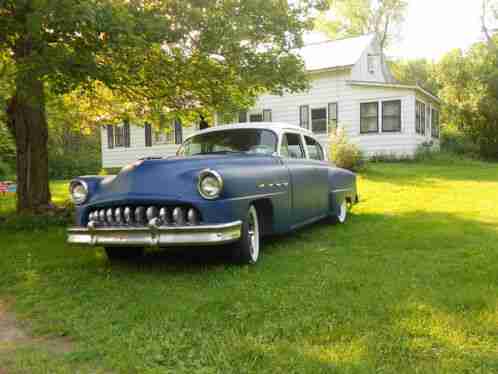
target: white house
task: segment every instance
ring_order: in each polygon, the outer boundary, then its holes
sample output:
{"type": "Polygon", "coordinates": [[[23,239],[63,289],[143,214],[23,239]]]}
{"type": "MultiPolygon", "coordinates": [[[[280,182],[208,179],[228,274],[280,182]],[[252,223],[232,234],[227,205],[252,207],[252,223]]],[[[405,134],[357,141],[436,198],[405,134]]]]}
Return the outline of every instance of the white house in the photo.
{"type": "MultiPolygon", "coordinates": [[[[308,44],[300,50],[312,86],[307,92],[279,95],[262,95],[253,108],[240,114],[232,122],[284,122],[308,128],[314,132],[326,148],[331,131],[339,126],[367,155],[413,156],[420,144],[433,144],[434,148],[439,146],[439,120],[440,100],[429,92],[418,86],[399,84],[394,80],[374,35],[308,44]]],[[[149,126],[141,127],[129,125],[103,127],[102,142],[103,167],[119,167],[145,156],[163,156],[174,155],[183,135],[187,135],[196,130],[196,126],[182,127],[177,124],[169,124],[167,131],[157,132],[149,126]]],[[[221,124],[221,116],[217,116],[216,124],[221,124]]]]}

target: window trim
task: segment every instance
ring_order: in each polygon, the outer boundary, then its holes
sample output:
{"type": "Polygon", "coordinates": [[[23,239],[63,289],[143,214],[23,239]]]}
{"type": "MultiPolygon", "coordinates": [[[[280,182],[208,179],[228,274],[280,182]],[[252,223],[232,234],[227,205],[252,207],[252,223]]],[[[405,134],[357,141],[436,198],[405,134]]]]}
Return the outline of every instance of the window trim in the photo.
{"type": "Polygon", "coordinates": [[[383,100],[381,103],[382,110],[381,113],[381,133],[401,133],[402,131],[402,101],[401,99],[398,99],[394,100],[383,100]],[[399,103],[399,116],[385,116],[384,113],[384,105],[387,104],[391,104],[393,103],[399,103]],[[386,117],[399,118],[399,129],[393,130],[385,130],[384,127],[384,118],[386,117]]]}
{"type": "Polygon", "coordinates": [[[380,121],[379,119],[381,115],[380,111],[381,105],[378,104],[382,102],[383,101],[368,101],[364,102],[360,102],[360,134],[378,134],[381,132],[380,129],[380,121]],[[368,117],[364,117],[362,114],[362,106],[368,104],[374,104],[377,106],[376,125],[376,130],[374,131],[363,131],[363,125],[362,127],[363,118],[373,118],[373,116],[368,117]]]}

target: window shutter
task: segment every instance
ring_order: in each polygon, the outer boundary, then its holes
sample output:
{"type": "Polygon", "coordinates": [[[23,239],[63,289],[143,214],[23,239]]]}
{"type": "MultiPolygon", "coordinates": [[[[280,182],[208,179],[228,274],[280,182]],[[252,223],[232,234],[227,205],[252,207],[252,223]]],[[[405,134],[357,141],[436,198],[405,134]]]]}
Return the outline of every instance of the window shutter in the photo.
{"type": "Polygon", "coordinates": [[[175,143],[177,144],[181,144],[182,142],[182,125],[180,120],[176,118],[175,123],[175,129],[174,127],[175,133],[175,143]]]}
{"type": "Polygon", "coordinates": [[[152,145],[152,129],[150,124],[146,123],[144,127],[145,135],[145,146],[147,147],[151,147],[152,145]]]}
{"type": "Polygon", "coordinates": [[[263,121],[266,122],[272,122],[272,110],[270,109],[266,109],[264,110],[263,111],[263,121]]]}
{"type": "Polygon", "coordinates": [[[128,121],[125,121],[123,130],[124,134],[124,146],[126,147],[130,147],[130,126],[128,121]]]}
{"type": "Polygon", "coordinates": [[[239,113],[239,117],[238,122],[241,123],[246,123],[247,121],[247,111],[240,111],[239,113]]]}
{"type": "Polygon", "coordinates": [[[300,115],[299,121],[299,125],[304,128],[309,129],[309,105],[301,105],[299,108],[299,117],[300,115]]]}
{"type": "Polygon", "coordinates": [[[106,126],[107,134],[108,148],[110,149],[114,148],[114,127],[110,125],[108,125],[106,126]]]}

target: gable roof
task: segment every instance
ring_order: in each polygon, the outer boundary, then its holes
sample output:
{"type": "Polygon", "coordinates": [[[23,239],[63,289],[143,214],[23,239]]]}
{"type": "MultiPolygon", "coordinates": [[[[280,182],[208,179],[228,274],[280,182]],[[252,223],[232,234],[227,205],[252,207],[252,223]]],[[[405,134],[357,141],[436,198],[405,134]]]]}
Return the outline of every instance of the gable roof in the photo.
{"type": "Polygon", "coordinates": [[[310,72],[313,71],[350,67],[356,64],[365,50],[372,42],[375,36],[373,33],[367,35],[337,40],[331,40],[309,44],[300,49],[298,53],[304,60],[306,71],[310,72]]]}

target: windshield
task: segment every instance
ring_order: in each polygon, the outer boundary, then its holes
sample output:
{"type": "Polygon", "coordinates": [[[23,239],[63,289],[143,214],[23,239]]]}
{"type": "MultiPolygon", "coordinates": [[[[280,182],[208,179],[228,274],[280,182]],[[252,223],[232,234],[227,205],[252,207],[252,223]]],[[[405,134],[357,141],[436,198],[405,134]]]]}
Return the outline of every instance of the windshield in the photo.
{"type": "Polygon", "coordinates": [[[178,156],[190,156],[204,154],[248,153],[249,154],[263,154],[270,155],[277,151],[277,137],[273,131],[261,129],[234,129],[232,130],[223,130],[210,132],[193,136],[185,141],[177,153],[178,156]]]}

